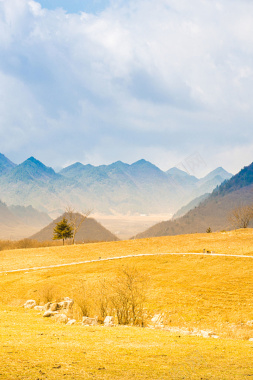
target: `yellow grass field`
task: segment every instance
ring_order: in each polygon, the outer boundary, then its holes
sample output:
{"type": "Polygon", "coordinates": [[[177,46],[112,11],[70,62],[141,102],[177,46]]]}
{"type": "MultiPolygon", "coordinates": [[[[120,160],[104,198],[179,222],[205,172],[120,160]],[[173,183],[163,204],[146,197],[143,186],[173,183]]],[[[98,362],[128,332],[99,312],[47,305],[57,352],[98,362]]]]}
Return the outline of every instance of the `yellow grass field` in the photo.
{"type": "Polygon", "coordinates": [[[45,320],[34,311],[27,311],[23,309],[5,308],[0,307],[0,331],[1,339],[0,362],[0,378],[6,380],[42,380],[46,379],[59,380],[65,379],[71,380],[102,379],[106,380],[133,379],[141,380],[148,379],[152,380],[191,379],[198,380],[203,379],[214,380],[249,379],[253,374],[253,342],[230,339],[207,339],[196,337],[186,337],[164,331],[130,327],[120,327],[106,328],[98,326],[92,327],[58,325],[49,320],[45,320]]]}
{"type": "MultiPolygon", "coordinates": [[[[182,254],[131,258],[32,271],[0,274],[0,325],[2,340],[1,363],[9,362],[8,368],[0,364],[0,379],[90,379],[223,379],[243,379],[253,375],[253,343],[247,340],[253,337],[253,327],[248,325],[247,321],[253,320],[253,259],[244,257],[190,256],[182,254]],[[133,327],[117,327],[113,328],[73,326],[61,326],[43,318],[36,311],[26,311],[19,307],[26,300],[31,298],[39,301],[41,292],[47,288],[53,289],[58,297],[72,296],[73,290],[79,283],[95,284],[102,279],[112,279],[122,266],[134,267],[148,278],[146,309],[151,316],[163,312],[167,328],[174,327],[203,330],[209,329],[219,335],[219,339],[191,337],[171,333],[167,331],[133,327]]],[[[205,249],[217,253],[253,256],[253,229],[220,233],[188,235],[106,243],[9,251],[0,251],[1,263],[1,271],[74,262],[85,260],[145,253],[194,252],[201,252],[205,249]]]]}
{"type": "Polygon", "coordinates": [[[203,252],[204,249],[217,253],[243,255],[253,255],[253,229],[241,229],[241,230],[204,234],[194,234],[143,239],[121,241],[117,242],[94,243],[90,244],[55,247],[24,249],[0,251],[0,271],[5,271],[14,269],[34,267],[68,263],[87,260],[119,256],[148,253],[191,252],[203,252]]]}

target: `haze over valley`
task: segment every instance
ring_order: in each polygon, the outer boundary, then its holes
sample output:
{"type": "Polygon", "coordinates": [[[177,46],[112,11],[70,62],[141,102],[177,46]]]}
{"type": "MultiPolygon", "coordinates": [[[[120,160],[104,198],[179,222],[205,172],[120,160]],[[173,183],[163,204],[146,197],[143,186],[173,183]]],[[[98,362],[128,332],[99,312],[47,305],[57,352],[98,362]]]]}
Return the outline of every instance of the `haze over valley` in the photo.
{"type": "Polygon", "coordinates": [[[16,205],[27,207],[31,206],[37,210],[46,213],[53,219],[65,212],[67,206],[70,205],[78,211],[91,210],[95,217],[120,238],[128,238],[142,231],[159,221],[170,219],[177,210],[197,197],[210,192],[225,180],[233,176],[222,168],[217,168],[203,178],[199,179],[177,168],[172,168],[164,172],[151,163],[143,159],[130,165],[119,161],[109,165],[94,166],[77,163],[63,169],[58,174],[51,168],[46,166],[34,157],[30,157],[18,166],[1,153],[0,158],[0,199],[9,206],[16,205]]]}

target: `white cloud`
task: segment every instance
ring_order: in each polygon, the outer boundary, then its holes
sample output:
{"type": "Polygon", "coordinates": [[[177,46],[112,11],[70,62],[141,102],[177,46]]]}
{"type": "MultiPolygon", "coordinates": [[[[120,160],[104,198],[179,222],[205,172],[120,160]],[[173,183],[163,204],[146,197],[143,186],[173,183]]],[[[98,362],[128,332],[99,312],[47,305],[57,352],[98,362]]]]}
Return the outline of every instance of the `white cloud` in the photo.
{"type": "Polygon", "coordinates": [[[2,85],[0,94],[1,114],[0,139],[2,152],[14,159],[25,159],[31,153],[48,164],[61,165],[69,161],[108,163],[119,159],[130,162],[142,155],[165,168],[177,161],[179,157],[195,151],[208,152],[211,161],[216,163],[215,155],[225,161],[217,165],[229,166],[230,155],[220,155],[220,151],[236,150],[238,156],[242,155],[240,162],[248,163],[249,155],[243,156],[245,144],[252,143],[253,101],[253,15],[253,3],[245,0],[224,1],[184,0],[139,0],[124,2],[112,1],[111,6],[97,15],[84,13],[68,14],[62,9],[51,11],[42,8],[38,2],[25,0],[0,0],[0,81],[2,85]]]}

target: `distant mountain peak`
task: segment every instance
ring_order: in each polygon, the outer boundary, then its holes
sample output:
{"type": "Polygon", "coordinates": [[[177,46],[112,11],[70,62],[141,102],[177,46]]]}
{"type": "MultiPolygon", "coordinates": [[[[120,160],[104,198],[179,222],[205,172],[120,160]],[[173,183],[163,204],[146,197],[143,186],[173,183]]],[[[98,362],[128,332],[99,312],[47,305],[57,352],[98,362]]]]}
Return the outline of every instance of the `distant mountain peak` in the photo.
{"type": "MultiPolygon", "coordinates": [[[[67,167],[70,168],[74,168],[72,169],[77,168],[83,168],[85,165],[79,162],[77,162],[73,164],[67,167]]],[[[65,169],[64,167],[63,170],[65,169]]]]}
{"type": "Polygon", "coordinates": [[[43,167],[46,168],[48,167],[42,163],[42,162],[35,158],[35,157],[32,156],[30,157],[26,160],[23,163],[23,164],[28,163],[32,163],[36,165],[37,166],[43,167]]]}
{"type": "MultiPolygon", "coordinates": [[[[110,167],[117,167],[121,168],[123,167],[127,167],[130,165],[128,164],[127,164],[119,160],[107,166],[110,167]]],[[[104,165],[101,166],[104,167],[104,165]]]]}
{"type": "Polygon", "coordinates": [[[179,176],[186,177],[190,176],[191,175],[186,172],[176,167],[172,167],[172,168],[166,171],[167,174],[179,176]]]}
{"type": "Polygon", "coordinates": [[[9,177],[15,180],[20,180],[18,181],[26,182],[32,180],[45,180],[59,176],[52,168],[46,166],[41,162],[32,156],[19,165],[16,166],[10,173],[9,177]]]}
{"type": "Polygon", "coordinates": [[[224,169],[221,167],[219,167],[213,170],[204,177],[200,179],[200,182],[204,181],[208,181],[212,180],[216,177],[218,176],[222,178],[223,180],[227,180],[231,178],[234,175],[228,172],[224,169]]]}
{"type": "Polygon", "coordinates": [[[14,168],[16,166],[18,166],[11,161],[4,155],[0,153],[0,174],[2,174],[6,173],[10,170],[14,168]]]}
{"type": "Polygon", "coordinates": [[[249,186],[253,184],[253,161],[250,165],[246,166],[242,169],[241,168],[240,172],[223,182],[222,184],[213,191],[212,195],[215,196],[220,195],[218,194],[224,195],[244,187],[249,186]]]}
{"type": "Polygon", "coordinates": [[[36,158],[32,156],[28,158],[27,161],[31,161],[36,163],[39,162],[41,162],[36,159],[34,159],[36,158]]]}
{"type": "Polygon", "coordinates": [[[141,159],[137,161],[132,164],[133,165],[146,165],[146,164],[154,166],[156,165],[154,165],[148,161],[144,159],[141,159]]]}

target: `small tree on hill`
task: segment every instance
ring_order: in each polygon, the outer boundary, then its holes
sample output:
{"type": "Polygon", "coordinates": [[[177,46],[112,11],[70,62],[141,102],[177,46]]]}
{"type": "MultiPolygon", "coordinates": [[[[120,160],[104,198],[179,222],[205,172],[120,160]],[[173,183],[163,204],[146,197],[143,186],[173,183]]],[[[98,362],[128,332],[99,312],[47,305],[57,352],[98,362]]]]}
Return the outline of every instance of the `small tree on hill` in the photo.
{"type": "Polygon", "coordinates": [[[75,245],[75,239],[76,235],[84,221],[87,219],[91,212],[91,210],[88,210],[84,212],[76,212],[74,208],[70,206],[69,206],[67,207],[66,208],[66,214],[68,218],[70,226],[71,226],[72,230],[73,245],[74,243],[75,245]]]}
{"type": "Polygon", "coordinates": [[[64,244],[65,239],[74,237],[73,236],[73,232],[72,228],[68,223],[66,218],[64,218],[59,222],[57,223],[55,228],[54,229],[54,233],[53,240],[63,239],[63,246],[64,244]]]}

